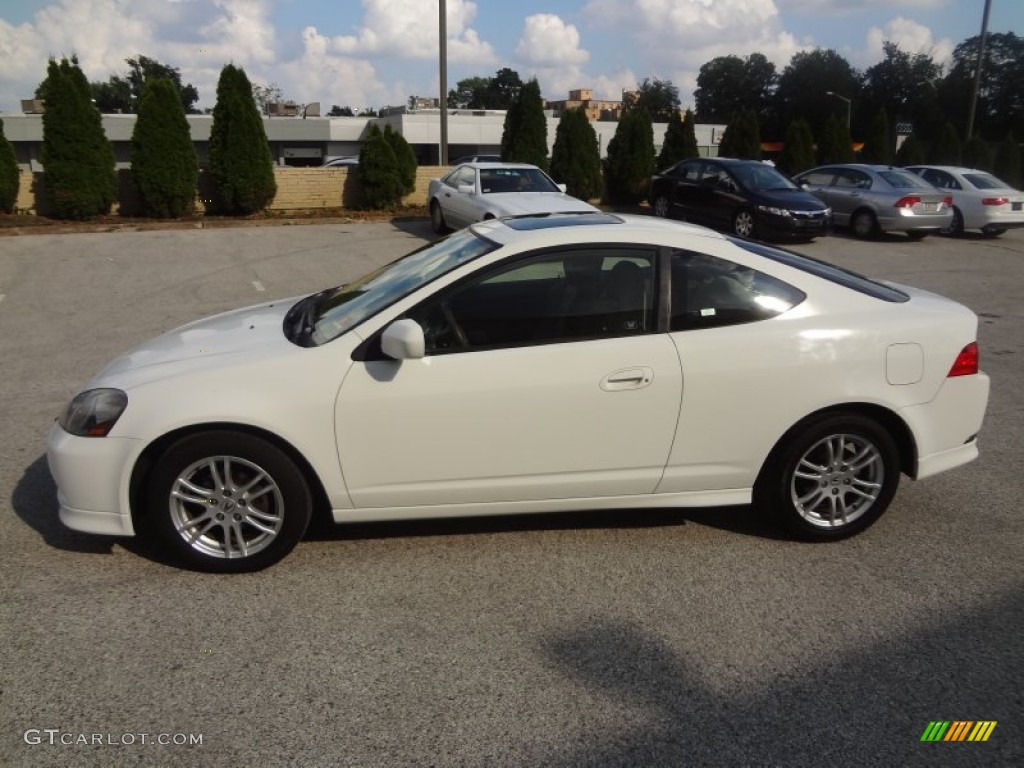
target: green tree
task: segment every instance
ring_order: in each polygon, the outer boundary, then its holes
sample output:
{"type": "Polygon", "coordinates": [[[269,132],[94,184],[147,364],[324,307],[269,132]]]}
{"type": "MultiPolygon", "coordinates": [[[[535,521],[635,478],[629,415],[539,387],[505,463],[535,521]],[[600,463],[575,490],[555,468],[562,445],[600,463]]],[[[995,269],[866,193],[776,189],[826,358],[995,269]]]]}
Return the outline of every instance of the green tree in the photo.
{"type": "Polygon", "coordinates": [[[101,113],[136,113],[141,95],[146,82],[151,79],[168,79],[173,83],[181,101],[184,111],[188,113],[198,113],[194,106],[199,97],[197,89],[189,83],[182,85],[179,69],[159,62],[139,54],[136,58],[129,58],[124,61],[128,64],[128,72],[123,76],[112,73],[107,82],[95,81],[89,84],[92,97],[101,113]]]}
{"type": "Polygon", "coordinates": [[[548,165],[547,122],[544,114],[539,84],[536,79],[531,79],[521,90],[506,114],[501,144],[501,155],[504,161],[530,163],[546,170],[548,165]]]}
{"type": "Polygon", "coordinates": [[[469,109],[489,109],[498,110],[510,108],[524,85],[516,71],[506,67],[498,70],[493,78],[476,76],[460,80],[448,95],[448,106],[452,108],[469,109]]]}
{"type": "Polygon", "coordinates": [[[756,114],[750,110],[744,110],[734,116],[727,126],[719,148],[719,156],[743,159],[761,159],[760,128],[756,114]]]}
{"type": "Polygon", "coordinates": [[[803,118],[808,122],[815,136],[822,137],[826,120],[841,108],[845,116],[845,104],[838,99],[826,95],[829,90],[857,102],[861,79],[858,73],[846,59],[834,50],[816,49],[811,51],[802,51],[795,54],[779,78],[772,105],[778,125],[783,126],[797,118],[803,118]]]}
{"type": "Polygon", "coordinates": [[[965,166],[971,168],[989,171],[994,171],[993,160],[993,153],[988,143],[976,135],[963,144],[961,156],[961,163],[965,166]]]}
{"type": "Polygon", "coordinates": [[[883,109],[877,112],[872,122],[868,135],[861,153],[861,160],[866,163],[890,165],[893,160],[892,140],[887,112],[883,109]]]}
{"type": "Polygon", "coordinates": [[[404,193],[404,188],[399,161],[390,143],[378,127],[374,125],[363,143],[360,154],[359,173],[366,205],[372,209],[393,209],[399,205],[404,193]]]}
{"type": "Polygon", "coordinates": [[[669,80],[665,80],[645,78],[634,94],[629,94],[624,100],[623,108],[639,110],[646,110],[653,122],[668,122],[673,114],[678,114],[680,103],[678,88],[669,80]]]}
{"type": "Polygon", "coordinates": [[[556,182],[567,184],[567,193],[582,200],[588,200],[600,197],[602,188],[601,161],[596,133],[586,116],[585,109],[580,108],[563,111],[556,130],[556,135],[551,157],[550,172],[556,182]]]}
{"type": "Polygon", "coordinates": [[[223,68],[219,77],[209,144],[209,168],[217,193],[219,205],[224,212],[247,214],[263,209],[272,201],[276,193],[273,161],[262,120],[253,100],[251,84],[243,69],[229,63],[223,68]]]}
{"type": "Polygon", "coordinates": [[[275,82],[267,85],[252,84],[252,95],[260,114],[268,114],[267,106],[271,103],[282,102],[285,100],[282,88],[275,82]]]}
{"type": "Polygon", "coordinates": [[[956,129],[952,122],[947,121],[944,126],[937,140],[932,146],[929,155],[929,162],[934,164],[947,165],[960,165],[961,159],[961,153],[960,140],[956,129]]]}
{"type": "Polygon", "coordinates": [[[139,101],[137,118],[132,137],[132,178],[139,193],[144,215],[161,218],[177,218],[192,211],[198,182],[198,162],[190,134],[190,130],[178,92],[171,80],[157,78],[147,81],[139,101]]]}
{"type": "Polygon", "coordinates": [[[778,80],[775,67],[763,54],[753,53],[744,59],[734,55],[717,57],[701,66],[697,80],[697,88],[694,94],[697,112],[702,122],[724,122],[732,115],[745,110],[752,110],[759,114],[764,112],[778,80]]]}
{"type": "Polygon", "coordinates": [[[826,121],[822,135],[818,145],[818,160],[820,164],[843,163],[853,162],[854,158],[849,132],[845,119],[832,115],[826,121]]]}
{"type": "Polygon", "coordinates": [[[1022,177],[1022,166],[1020,146],[1011,132],[998,146],[996,153],[995,163],[996,175],[1013,187],[1019,189],[1024,181],[1022,177]]]}
{"type": "Polygon", "coordinates": [[[653,139],[653,130],[650,117],[645,110],[628,109],[623,112],[615,133],[609,144],[605,161],[605,187],[607,202],[615,204],[637,204],[646,197],[655,165],[655,157],[653,139]]]}
{"type": "Polygon", "coordinates": [[[779,168],[784,172],[792,176],[810,168],[815,165],[815,158],[814,141],[809,124],[804,119],[796,119],[789,124],[785,135],[784,146],[778,161],[779,168]]]}
{"type": "Polygon", "coordinates": [[[695,120],[694,113],[688,109],[683,118],[677,109],[669,119],[662,148],[657,160],[657,170],[664,170],[685,159],[697,157],[699,153],[694,126],[695,120]]]}
{"type": "Polygon", "coordinates": [[[414,151],[402,134],[392,129],[390,125],[385,125],[383,134],[395,154],[403,187],[403,194],[408,195],[415,191],[417,167],[418,166],[414,151]]]}
{"type": "Polygon", "coordinates": [[[915,120],[926,104],[934,98],[941,78],[942,68],[929,55],[921,53],[912,54],[901,50],[896,42],[884,41],[883,46],[883,59],[865,71],[863,78],[864,98],[878,109],[883,110],[896,121],[915,120]]]}
{"type": "Polygon", "coordinates": [[[17,202],[20,175],[13,146],[5,137],[3,129],[3,121],[0,119],[0,211],[7,213],[13,212],[17,202]]]}
{"type": "Polygon", "coordinates": [[[898,165],[906,166],[923,164],[926,160],[926,153],[924,145],[921,141],[914,133],[905,138],[896,153],[896,161],[898,165]]]}
{"type": "Polygon", "coordinates": [[[333,117],[346,116],[350,117],[354,116],[352,108],[348,106],[342,107],[338,105],[333,105],[327,115],[329,117],[333,117]]]}
{"type": "Polygon", "coordinates": [[[59,218],[84,219],[107,213],[116,198],[117,188],[113,150],[104,133],[100,114],[91,103],[89,85],[75,58],[48,61],[47,76],[37,91],[46,102],[46,109],[43,115],[43,141],[40,158],[44,166],[43,182],[54,214],[59,218]]]}
{"type": "MultiPolygon", "coordinates": [[[[1002,33],[988,33],[986,40],[975,122],[975,132],[988,140],[997,141],[1009,132],[1017,136],[1024,136],[1024,37],[1012,32],[1002,33]]],[[[976,35],[962,42],[954,49],[948,74],[939,87],[939,98],[943,114],[961,116],[964,122],[959,126],[966,134],[966,122],[969,111],[975,71],[977,63],[980,37],[976,35]]]]}

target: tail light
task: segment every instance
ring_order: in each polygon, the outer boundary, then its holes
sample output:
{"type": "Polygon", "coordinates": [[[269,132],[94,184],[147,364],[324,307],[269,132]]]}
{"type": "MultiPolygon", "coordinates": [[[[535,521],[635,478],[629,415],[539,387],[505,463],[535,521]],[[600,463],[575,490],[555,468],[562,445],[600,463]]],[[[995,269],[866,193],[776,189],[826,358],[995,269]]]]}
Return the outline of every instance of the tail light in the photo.
{"type": "Polygon", "coordinates": [[[945,206],[950,207],[954,206],[953,205],[953,199],[951,196],[943,198],[942,202],[945,206]]]}
{"type": "Polygon", "coordinates": [[[921,202],[921,197],[913,195],[909,195],[901,198],[895,203],[895,208],[912,208],[916,205],[921,202]]]}
{"type": "Polygon", "coordinates": [[[962,349],[950,370],[947,377],[952,377],[977,374],[979,371],[979,347],[977,342],[972,342],[962,349]]]}
{"type": "Polygon", "coordinates": [[[998,206],[1005,205],[1009,203],[1009,199],[1006,197],[994,197],[990,198],[983,198],[981,202],[983,205],[990,206],[998,206]]]}

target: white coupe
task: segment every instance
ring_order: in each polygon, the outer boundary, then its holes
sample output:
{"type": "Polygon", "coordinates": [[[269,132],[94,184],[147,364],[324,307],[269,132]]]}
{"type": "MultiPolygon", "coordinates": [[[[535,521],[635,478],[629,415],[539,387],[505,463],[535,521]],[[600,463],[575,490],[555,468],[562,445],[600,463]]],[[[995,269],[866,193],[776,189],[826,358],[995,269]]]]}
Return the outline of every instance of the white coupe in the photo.
{"type": "Polygon", "coordinates": [[[990,382],[979,369],[976,315],[956,302],[918,289],[880,282],[780,249],[650,217],[589,214],[515,218],[479,223],[412,253],[355,282],[300,299],[261,304],[183,326],[132,350],[103,369],[71,402],[49,432],[48,455],[64,523],[77,530],[116,535],[151,534],[171,557],[190,567],[221,572],[259,569],[274,563],[296,546],[314,513],[345,522],[579,510],[755,504],[799,537],[830,541],[861,531],[884,513],[903,473],[918,480],[974,460],[990,382]]]}
{"type": "Polygon", "coordinates": [[[598,208],[566,194],[566,185],[556,183],[538,167],[526,164],[474,162],[457,166],[444,176],[430,181],[427,195],[432,227],[438,234],[480,221],[511,216],[548,213],[598,213],[598,208]]]}

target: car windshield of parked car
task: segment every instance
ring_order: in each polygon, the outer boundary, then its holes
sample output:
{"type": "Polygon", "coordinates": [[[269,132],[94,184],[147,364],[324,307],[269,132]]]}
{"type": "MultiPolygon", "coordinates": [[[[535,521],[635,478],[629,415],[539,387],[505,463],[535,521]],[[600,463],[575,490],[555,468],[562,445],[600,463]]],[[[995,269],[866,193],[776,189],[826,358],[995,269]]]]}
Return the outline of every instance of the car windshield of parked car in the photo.
{"type": "MultiPolygon", "coordinates": [[[[297,334],[295,340],[302,345],[317,346],[333,340],[365,320],[416,290],[456,268],[495,249],[498,245],[476,235],[467,228],[389,264],[352,283],[311,296],[299,302],[288,314],[295,321],[302,321],[303,331],[297,334]]],[[[290,321],[286,318],[286,328],[290,321]]]]}
{"type": "Polygon", "coordinates": [[[768,165],[761,166],[744,164],[731,168],[734,174],[746,188],[758,191],[774,191],[799,189],[799,187],[774,168],[768,165]]]}
{"type": "Polygon", "coordinates": [[[974,173],[967,173],[963,174],[964,179],[978,189],[1008,189],[1012,187],[1007,183],[990,174],[976,172],[974,173]]]}
{"type": "Polygon", "coordinates": [[[878,172],[879,176],[893,187],[900,189],[906,188],[915,189],[932,189],[931,185],[915,174],[906,171],[898,170],[884,170],[878,172]]]}
{"type": "Polygon", "coordinates": [[[481,189],[484,194],[490,194],[520,192],[560,192],[557,186],[541,171],[535,168],[492,168],[480,170],[481,183],[481,189]]]}

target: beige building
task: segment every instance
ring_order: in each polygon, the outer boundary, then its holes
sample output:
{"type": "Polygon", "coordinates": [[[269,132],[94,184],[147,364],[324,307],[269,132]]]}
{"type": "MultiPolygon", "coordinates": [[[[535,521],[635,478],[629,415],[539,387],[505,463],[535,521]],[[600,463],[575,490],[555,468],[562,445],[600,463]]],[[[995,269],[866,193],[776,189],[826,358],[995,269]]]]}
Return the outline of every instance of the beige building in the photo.
{"type": "Polygon", "coordinates": [[[569,91],[569,99],[558,101],[550,101],[546,102],[546,108],[552,111],[554,117],[558,117],[564,111],[570,109],[583,108],[590,121],[618,121],[622,108],[622,101],[600,100],[594,100],[592,89],[583,88],[569,91]]]}

